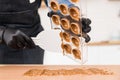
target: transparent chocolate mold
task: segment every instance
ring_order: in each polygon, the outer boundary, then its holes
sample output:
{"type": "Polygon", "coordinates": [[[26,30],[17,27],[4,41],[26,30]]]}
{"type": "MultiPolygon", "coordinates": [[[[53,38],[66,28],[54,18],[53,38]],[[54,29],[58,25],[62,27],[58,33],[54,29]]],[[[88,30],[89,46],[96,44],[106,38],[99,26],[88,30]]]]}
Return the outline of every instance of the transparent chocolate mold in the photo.
{"type": "Polygon", "coordinates": [[[62,49],[68,54],[71,54],[72,48],[69,44],[61,44],[62,49]]]}
{"type": "Polygon", "coordinates": [[[80,17],[81,13],[80,15],[80,9],[79,11],[78,7],[74,6],[69,8],[69,13],[72,19],[77,20],[75,21],[79,21],[80,17]]]}
{"type": "Polygon", "coordinates": [[[74,46],[79,47],[80,45],[80,41],[79,37],[75,36],[74,35],[71,39],[71,40],[74,45],[74,46]]]}
{"type": "Polygon", "coordinates": [[[66,41],[66,42],[70,42],[70,34],[66,32],[60,32],[60,37],[66,41]]]}
{"type": "Polygon", "coordinates": [[[70,0],[71,2],[76,3],[80,1],[81,0],[70,0]]]}
{"type": "Polygon", "coordinates": [[[72,22],[74,23],[71,23],[71,30],[74,34],[78,35],[81,34],[82,30],[80,24],[76,23],[72,22]]]}
{"type": "Polygon", "coordinates": [[[66,30],[69,30],[70,28],[70,21],[66,18],[62,18],[61,21],[61,27],[66,30]]]}
{"type": "Polygon", "coordinates": [[[76,59],[81,59],[81,51],[78,49],[74,49],[73,48],[72,53],[76,59]]]}
{"type": "Polygon", "coordinates": [[[59,6],[61,14],[66,15],[69,13],[68,10],[68,6],[65,4],[60,4],[59,6]]]}
{"type": "Polygon", "coordinates": [[[60,32],[59,35],[61,38],[62,40],[63,38],[63,32],[60,32]]]}
{"type": "Polygon", "coordinates": [[[52,29],[59,28],[59,35],[61,40],[60,40],[62,44],[61,45],[61,53],[71,59],[81,64],[84,64],[87,60],[87,47],[85,43],[89,41],[89,36],[84,35],[84,33],[82,29],[83,26],[81,24],[81,19],[84,17],[86,17],[85,12],[86,14],[86,3],[85,5],[86,1],[84,0],[48,0],[48,5],[50,12],[53,12],[52,17],[50,17],[51,22],[51,26],[54,28],[52,29]],[[53,2],[53,3],[50,2],[54,1],[53,2]]]}
{"type": "Polygon", "coordinates": [[[58,15],[53,15],[52,18],[53,23],[57,25],[60,25],[60,16],[58,15]]]}
{"type": "Polygon", "coordinates": [[[53,11],[57,12],[59,9],[59,5],[57,1],[53,0],[50,2],[50,7],[53,11]]]}

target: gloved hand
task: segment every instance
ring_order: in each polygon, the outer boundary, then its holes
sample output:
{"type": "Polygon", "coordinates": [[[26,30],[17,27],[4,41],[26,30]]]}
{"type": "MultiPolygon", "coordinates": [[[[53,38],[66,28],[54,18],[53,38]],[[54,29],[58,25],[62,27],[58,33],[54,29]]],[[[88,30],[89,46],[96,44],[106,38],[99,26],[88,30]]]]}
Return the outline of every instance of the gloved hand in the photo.
{"type": "Polygon", "coordinates": [[[91,40],[90,36],[86,33],[83,33],[83,38],[84,38],[86,43],[87,43],[91,40]]]}
{"type": "Polygon", "coordinates": [[[82,25],[82,31],[85,33],[89,33],[91,30],[91,25],[90,27],[91,21],[89,18],[83,18],[81,19],[82,25]]]}
{"type": "Polygon", "coordinates": [[[89,35],[86,33],[89,33],[91,30],[91,25],[90,27],[91,21],[89,18],[82,18],[81,21],[82,25],[83,37],[85,38],[85,42],[88,43],[91,39],[89,35]]]}
{"type": "Polygon", "coordinates": [[[53,14],[54,16],[55,12],[51,11],[47,13],[48,18],[49,17],[52,17],[53,14]]]}
{"type": "Polygon", "coordinates": [[[16,49],[20,49],[33,48],[35,47],[35,45],[31,38],[29,37],[25,34],[19,30],[7,28],[4,32],[3,36],[3,40],[6,45],[12,48],[16,49]]]}

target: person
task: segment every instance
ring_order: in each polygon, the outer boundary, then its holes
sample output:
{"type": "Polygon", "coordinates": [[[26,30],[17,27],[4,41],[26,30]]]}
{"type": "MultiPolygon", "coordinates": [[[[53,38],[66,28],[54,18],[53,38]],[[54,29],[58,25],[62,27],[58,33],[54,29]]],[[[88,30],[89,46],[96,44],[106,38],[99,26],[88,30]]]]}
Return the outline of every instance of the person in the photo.
{"type": "MultiPolygon", "coordinates": [[[[44,30],[42,26],[40,21],[40,17],[38,13],[38,9],[41,5],[41,1],[43,0],[0,0],[0,64],[43,64],[44,53],[44,49],[36,45],[35,44],[31,37],[36,37],[38,34],[39,33],[44,30]]],[[[89,24],[87,23],[91,22],[87,19],[83,19],[83,24],[88,26],[88,28],[84,28],[88,31],[92,30],[89,28],[89,24]]],[[[47,6],[47,0],[44,0],[44,1],[46,4],[47,6]]],[[[50,15],[48,15],[49,16],[50,18],[50,15]]],[[[49,12],[47,13],[49,14],[49,12]]],[[[88,39],[89,41],[89,38],[88,39]]]]}
{"type": "MultiPolygon", "coordinates": [[[[38,33],[39,33],[44,30],[42,26],[40,21],[40,17],[38,13],[38,8],[40,7],[41,3],[42,0],[0,0],[0,64],[43,64],[44,51],[45,50],[36,45],[35,44],[31,38],[32,37],[36,37],[38,33]]],[[[47,0],[45,0],[45,3],[47,3],[47,0]]]]}

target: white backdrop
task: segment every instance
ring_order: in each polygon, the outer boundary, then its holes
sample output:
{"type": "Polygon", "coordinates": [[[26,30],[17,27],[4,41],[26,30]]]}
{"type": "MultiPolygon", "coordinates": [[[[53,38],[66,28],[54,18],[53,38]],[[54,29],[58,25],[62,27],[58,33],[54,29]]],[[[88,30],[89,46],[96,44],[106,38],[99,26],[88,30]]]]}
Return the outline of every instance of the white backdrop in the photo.
{"type": "MultiPolygon", "coordinates": [[[[87,0],[87,13],[88,17],[92,20],[92,25],[91,23],[92,29],[92,31],[90,33],[92,40],[92,41],[96,41],[107,40],[111,39],[111,36],[117,35],[120,36],[120,17],[118,17],[119,12],[120,8],[120,1],[116,1],[102,0],[87,0]]],[[[41,16],[41,18],[42,24],[45,30],[45,31],[39,34],[37,38],[34,39],[36,43],[37,44],[38,44],[47,51],[45,53],[44,64],[48,65],[49,64],[69,64],[79,64],[72,60],[62,55],[60,45],[59,31],[57,31],[51,30],[50,21],[50,20],[47,16],[48,9],[40,9],[39,12],[41,16]]],[[[116,64],[120,64],[120,46],[101,46],[99,47],[88,47],[88,63],[87,61],[86,65],[89,64],[91,65],[96,64],[116,64]]]]}

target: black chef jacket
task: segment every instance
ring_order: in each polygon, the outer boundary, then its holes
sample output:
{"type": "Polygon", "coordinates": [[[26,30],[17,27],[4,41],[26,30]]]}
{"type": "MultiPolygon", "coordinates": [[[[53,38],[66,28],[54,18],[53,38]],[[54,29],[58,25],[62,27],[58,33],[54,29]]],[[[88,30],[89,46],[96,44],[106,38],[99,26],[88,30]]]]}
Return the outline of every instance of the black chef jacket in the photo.
{"type": "MultiPolygon", "coordinates": [[[[41,25],[40,18],[38,14],[38,8],[40,7],[41,3],[42,0],[0,0],[0,29],[2,25],[2,27],[6,27],[7,26],[8,28],[18,29],[25,33],[27,36],[32,37],[36,37],[38,33],[41,33],[39,32],[43,31],[43,27],[41,25]],[[3,25],[7,25],[5,26],[3,25]]],[[[27,49],[19,50],[13,49],[9,47],[3,43],[0,43],[0,64],[43,64],[44,50],[36,45],[36,47],[32,49],[27,49]]],[[[47,1],[48,0],[44,1],[47,2],[47,1]]]]}

